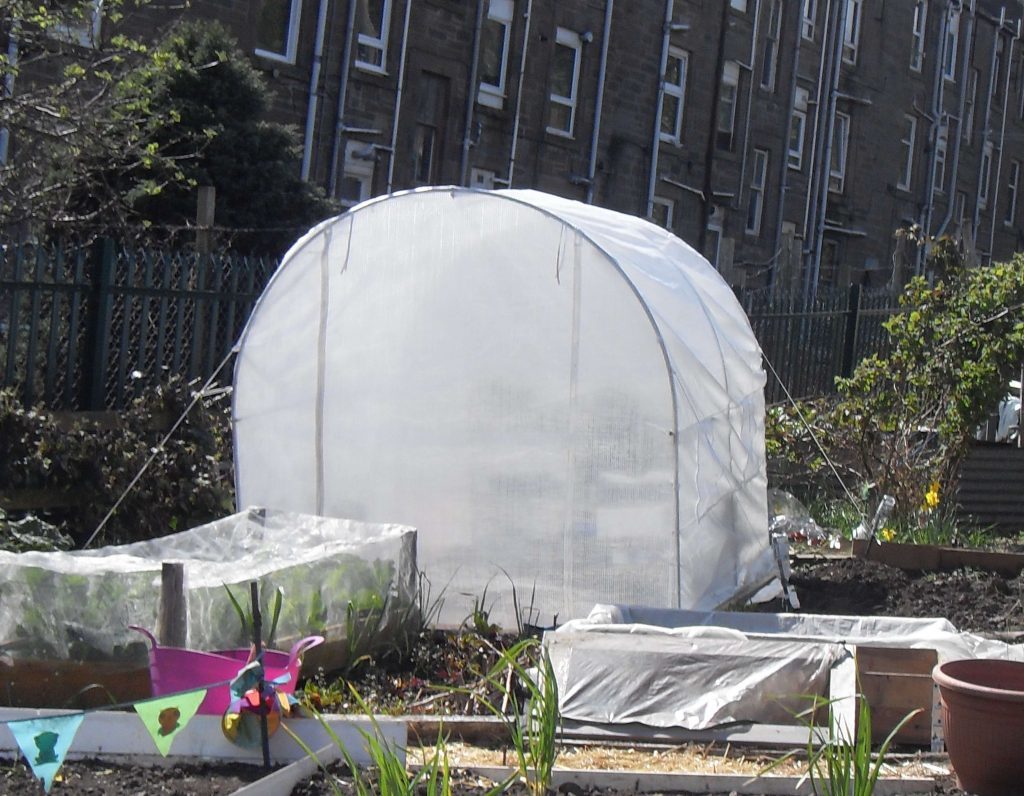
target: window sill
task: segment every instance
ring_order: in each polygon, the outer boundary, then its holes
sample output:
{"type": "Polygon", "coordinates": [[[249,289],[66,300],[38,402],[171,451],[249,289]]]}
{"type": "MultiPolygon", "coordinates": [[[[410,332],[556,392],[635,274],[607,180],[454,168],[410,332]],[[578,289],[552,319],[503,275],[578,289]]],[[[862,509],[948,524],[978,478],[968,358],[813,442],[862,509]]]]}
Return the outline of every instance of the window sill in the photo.
{"type": "Polygon", "coordinates": [[[294,56],[290,57],[286,55],[269,51],[258,49],[254,49],[254,53],[257,57],[280,64],[293,65],[295,64],[295,60],[294,56]]]}
{"type": "Polygon", "coordinates": [[[556,128],[546,127],[546,133],[557,137],[572,140],[574,139],[574,135],[572,131],[567,131],[556,128]]]}
{"type": "Polygon", "coordinates": [[[354,62],[354,66],[361,71],[384,77],[388,77],[388,72],[386,68],[366,62],[358,61],[358,60],[354,62]]]}
{"type": "Polygon", "coordinates": [[[505,94],[489,88],[485,89],[483,85],[481,85],[478,92],[477,99],[477,103],[482,106],[503,111],[505,103],[505,94]]]}

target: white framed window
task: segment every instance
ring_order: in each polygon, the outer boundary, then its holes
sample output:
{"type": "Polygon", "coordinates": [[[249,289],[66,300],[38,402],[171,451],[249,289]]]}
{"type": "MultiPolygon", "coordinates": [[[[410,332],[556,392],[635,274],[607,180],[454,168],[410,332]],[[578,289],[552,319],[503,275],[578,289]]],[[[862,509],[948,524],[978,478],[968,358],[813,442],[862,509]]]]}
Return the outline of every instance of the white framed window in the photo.
{"type": "Polygon", "coordinates": [[[836,111],[832,142],[829,178],[829,192],[842,193],[845,187],[845,178],[847,166],[850,123],[850,118],[848,114],[836,111]]]}
{"type": "Polygon", "coordinates": [[[663,95],[660,134],[661,141],[679,144],[683,138],[683,125],[685,106],[689,53],[676,47],[670,47],[666,67],[665,80],[663,86],[663,95]]]}
{"type": "Polygon", "coordinates": [[[945,79],[954,80],[958,54],[960,18],[960,7],[951,5],[948,11],[948,23],[943,55],[943,75],[945,79]]]}
{"type": "Polygon", "coordinates": [[[819,268],[819,284],[830,285],[836,285],[840,273],[840,249],[839,242],[833,239],[824,239],[822,243],[819,268]]]}
{"type": "Polygon", "coordinates": [[[746,13],[747,9],[747,0],[730,0],[730,4],[732,8],[738,11],[746,13]]]}
{"type": "Polygon", "coordinates": [[[491,170],[476,168],[472,168],[470,174],[470,180],[469,187],[473,188],[482,189],[493,190],[495,186],[496,173],[491,170]]]}
{"type": "Polygon", "coordinates": [[[415,128],[414,151],[414,180],[417,185],[433,185],[436,181],[438,133],[437,128],[432,125],[423,123],[417,123],[415,128]]]}
{"type": "Polygon", "coordinates": [[[734,60],[724,63],[721,82],[716,125],[716,146],[721,149],[732,149],[733,143],[739,87],[739,65],[734,60]]]}
{"type": "Polygon", "coordinates": [[[801,34],[804,39],[813,40],[815,32],[817,0],[802,0],[801,30],[801,34]]]}
{"type": "Polygon", "coordinates": [[[1024,54],[1017,59],[1017,74],[1016,78],[1018,95],[1018,116],[1024,120],[1024,54]]]}
{"type": "Polygon", "coordinates": [[[551,72],[551,80],[549,121],[547,132],[568,137],[573,136],[575,116],[578,98],[578,91],[582,46],[582,40],[578,34],[565,28],[558,28],[551,72]]]}
{"type": "Polygon", "coordinates": [[[372,144],[360,141],[350,141],[346,142],[344,168],[343,176],[340,182],[340,202],[345,208],[350,208],[372,196],[372,187],[375,165],[375,151],[372,144]]]}
{"type": "Polygon", "coordinates": [[[990,140],[984,144],[979,167],[978,207],[983,210],[987,208],[990,184],[991,170],[993,155],[993,144],[990,140]]]}
{"type": "Polygon", "coordinates": [[[660,196],[655,196],[653,200],[651,221],[659,226],[671,231],[674,219],[674,201],[660,196]]]}
{"type": "Polygon", "coordinates": [[[773,91],[775,86],[781,37],[782,7],[782,0],[770,0],[766,33],[762,56],[761,87],[769,91],[773,91]]]}
{"type": "Polygon", "coordinates": [[[859,40],[862,18],[862,0],[847,0],[846,21],[843,42],[843,49],[842,58],[845,63],[856,64],[859,44],[859,40]]]}
{"type": "Polygon", "coordinates": [[[934,192],[940,194],[945,193],[946,166],[948,145],[948,127],[945,123],[938,128],[935,149],[935,171],[934,192]]]}
{"type": "Polygon", "coordinates": [[[302,3],[301,0],[261,0],[258,4],[256,27],[256,42],[255,53],[261,57],[291,63],[295,63],[302,3]]]}
{"type": "Polygon", "coordinates": [[[761,231],[769,158],[769,151],[755,148],[752,164],[751,181],[749,189],[748,209],[746,225],[746,232],[755,235],[759,235],[761,231]]]}
{"type": "Polygon", "coordinates": [[[1020,179],[1021,163],[1017,160],[1013,160],[1010,164],[1008,172],[1007,185],[1007,200],[1004,218],[1004,225],[1009,226],[1013,226],[1016,219],[1016,209],[1020,179]]]}
{"type": "Polygon", "coordinates": [[[62,2],[49,2],[50,7],[46,12],[53,23],[46,31],[47,35],[58,40],[85,47],[96,48],[101,42],[102,10],[103,0],[92,0],[86,3],[79,0],[66,0],[62,2]]]}
{"type": "Polygon", "coordinates": [[[506,90],[509,48],[514,10],[514,0],[489,0],[488,13],[481,30],[480,53],[480,82],[477,102],[486,106],[499,108],[503,107],[506,90]]]}
{"type": "Polygon", "coordinates": [[[790,128],[787,156],[787,167],[798,171],[802,169],[802,164],[805,140],[807,120],[807,111],[809,100],[809,93],[807,89],[798,87],[795,92],[793,115],[790,128]]]}
{"type": "Polygon", "coordinates": [[[720,270],[721,248],[723,233],[722,221],[713,219],[708,225],[707,230],[704,255],[710,263],[716,270],[720,270]]]}
{"type": "Polygon", "coordinates": [[[996,35],[992,80],[992,98],[994,106],[1002,108],[1003,103],[1003,82],[1001,75],[1003,68],[1003,64],[1006,40],[997,30],[996,35]]]}
{"type": "Polygon", "coordinates": [[[392,6],[392,0],[352,0],[358,2],[357,13],[357,23],[358,31],[355,65],[364,70],[382,73],[386,73],[387,63],[387,52],[392,6]]]}
{"type": "Polygon", "coordinates": [[[963,120],[962,125],[962,137],[965,142],[970,143],[972,139],[975,120],[975,114],[978,78],[979,73],[977,69],[969,68],[967,76],[967,85],[965,91],[963,120]]]}
{"type": "Polygon", "coordinates": [[[966,215],[967,197],[967,192],[958,191],[956,194],[954,209],[954,216],[957,221],[957,226],[961,228],[963,227],[966,215]]]}
{"type": "Polygon", "coordinates": [[[916,118],[909,114],[904,115],[903,136],[901,140],[901,146],[903,150],[901,161],[901,171],[897,187],[903,190],[909,191],[911,186],[916,138],[916,118]]]}
{"type": "Polygon", "coordinates": [[[917,72],[921,71],[923,65],[927,15],[927,0],[915,0],[913,13],[911,55],[910,60],[910,69],[917,72]]]}

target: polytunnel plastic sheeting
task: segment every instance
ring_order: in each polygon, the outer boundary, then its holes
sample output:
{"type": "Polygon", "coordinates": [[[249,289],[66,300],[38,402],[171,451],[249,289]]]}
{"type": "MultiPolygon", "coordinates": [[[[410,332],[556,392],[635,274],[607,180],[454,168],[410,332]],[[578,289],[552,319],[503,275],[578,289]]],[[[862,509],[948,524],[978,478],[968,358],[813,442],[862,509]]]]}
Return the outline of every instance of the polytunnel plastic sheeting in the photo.
{"type": "Polygon", "coordinates": [[[757,342],[730,288],[701,256],[663,229],[633,217],[536,192],[433,188],[374,199],[312,230],[288,252],[243,332],[235,373],[234,409],[237,500],[283,509],[417,526],[419,563],[436,590],[445,589],[446,620],[462,620],[484,592],[496,618],[511,619],[513,589],[532,620],[575,617],[599,600],[672,607],[712,608],[770,579],[763,433],[763,375],[757,342]]]}

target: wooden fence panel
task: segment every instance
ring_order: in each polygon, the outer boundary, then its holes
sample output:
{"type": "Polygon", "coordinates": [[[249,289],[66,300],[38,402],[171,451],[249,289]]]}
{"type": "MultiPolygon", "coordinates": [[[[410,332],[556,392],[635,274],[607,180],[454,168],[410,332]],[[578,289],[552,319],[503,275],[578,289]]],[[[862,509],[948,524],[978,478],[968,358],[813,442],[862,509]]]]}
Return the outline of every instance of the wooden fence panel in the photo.
{"type": "Polygon", "coordinates": [[[124,249],[107,239],[89,247],[18,245],[4,247],[0,263],[0,386],[17,386],[26,405],[40,402],[52,409],[100,410],[124,408],[146,387],[176,373],[191,380],[207,378],[228,355],[276,263],[258,258],[171,253],[124,249]]]}

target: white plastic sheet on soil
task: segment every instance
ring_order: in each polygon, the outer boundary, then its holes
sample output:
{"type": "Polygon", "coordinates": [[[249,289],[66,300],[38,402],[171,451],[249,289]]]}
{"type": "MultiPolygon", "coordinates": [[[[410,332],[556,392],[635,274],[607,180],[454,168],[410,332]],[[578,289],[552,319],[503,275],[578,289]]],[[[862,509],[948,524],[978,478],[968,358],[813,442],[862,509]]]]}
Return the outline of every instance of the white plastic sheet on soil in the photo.
{"type": "Polygon", "coordinates": [[[643,724],[648,726],[704,729],[731,722],[795,724],[794,714],[808,708],[807,695],[828,696],[829,670],[858,646],[936,649],[940,661],[978,657],[1024,659],[1024,647],[960,632],[945,619],[669,610],[619,605],[595,605],[587,619],[574,620],[544,635],[544,644],[550,656],[558,687],[561,717],[588,724],[643,724]]]}
{"type": "Polygon", "coordinates": [[[444,620],[461,621],[485,589],[494,619],[511,620],[511,583],[540,623],[582,615],[596,601],[708,608],[753,590],[773,575],[767,530],[763,387],[760,351],[744,312],[727,284],[702,256],[667,231],[638,218],[533,191],[430,188],[374,199],[314,229],[292,247],[261,298],[242,337],[235,373],[234,411],[238,501],[281,509],[416,526],[420,567],[438,590],[446,586],[444,620]]]}
{"type": "Polygon", "coordinates": [[[344,627],[349,601],[358,610],[396,610],[415,601],[415,531],[407,526],[378,525],[290,513],[249,510],[187,531],[147,541],[84,551],[12,554],[0,551],[0,641],[16,657],[89,659],[123,655],[133,641],[139,650],[141,637],[126,628],[132,624],[156,630],[163,561],[184,562],[189,646],[195,649],[220,649],[249,645],[223,584],[228,584],[243,607],[249,606],[249,581],[259,581],[265,634],[270,629],[272,592],[280,586],[285,591],[276,638],[290,639],[344,627]]]}

